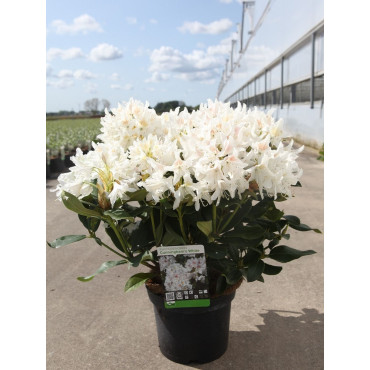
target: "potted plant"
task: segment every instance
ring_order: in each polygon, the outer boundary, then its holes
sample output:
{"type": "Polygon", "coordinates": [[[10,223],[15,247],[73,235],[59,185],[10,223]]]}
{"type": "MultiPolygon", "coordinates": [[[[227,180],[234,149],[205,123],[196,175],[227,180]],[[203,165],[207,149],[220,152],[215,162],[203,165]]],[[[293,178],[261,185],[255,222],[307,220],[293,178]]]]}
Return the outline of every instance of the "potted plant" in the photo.
{"type": "Polygon", "coordinates": [[[301,231],[320,231],[303,224],[297,216],[286,214],[275,205],[292,197],[292,186],[300,186],[299,179],[302,173],[296,161],[298,154],[304,148],[294,149],[292,139],[287,143],[283,136],[282,120],[275,121],[270,112],[265,113],[256,109],[250,110],[240,104],[234,109],[228,104],[210,100],[193,112],[175,110],[159,115],[146,104],[131,99],[127,104],[120,105],[100,120],[102,126],[98,144],[92,142],[93,150],[84,155],[78,148],[69,172],[60,175],[56,191],[58,197],[66,207],[77,214],[88,233],[77,235],[67,235],[48,243],[50,247],[57,248],[89,237],[119,257],[115,260],[104,262],[91,276],[77,278],[85,283],[97,275],[119,265],[146,266],[147,272],[136,273],[126,282],[125,291],[130,291],[145,284],[155,312],[160,349],[165,356],[176,362],[209,362],[221,356],[227,348],[230,308],[236,290],[242,282],[264,281],[263,275],[275,275],[281,272],[282,264],[315,252],[311,250],[302,251],[284,245],[284,241],[289,239],[289,228],[301,231]],[[167,293],[173,297],[175,292],[185,292],[184,300],[195,286],[203,295],[205,304],[197,307],[166,308],[167,293]],[[186,246],[194,254],[161,256],[168,246],[186,246]],[[110,246],[96,235],[100,225],[111,240],[110,246]],[[203,253],[197,254],[196,247],[202,248],[203,253]]]}

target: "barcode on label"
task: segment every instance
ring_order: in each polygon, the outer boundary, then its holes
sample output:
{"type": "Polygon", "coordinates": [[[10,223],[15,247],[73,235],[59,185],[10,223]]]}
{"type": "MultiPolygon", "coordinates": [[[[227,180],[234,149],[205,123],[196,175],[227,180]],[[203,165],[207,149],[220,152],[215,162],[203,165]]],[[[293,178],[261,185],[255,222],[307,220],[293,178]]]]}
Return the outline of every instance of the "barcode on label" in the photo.
{"type": "Polygon", "coordinates": [[[175,297],[174,292],[168,292],[170,293],[165,293],[166,297],[166,301],[176,300],[175,299],[175,297]]]}

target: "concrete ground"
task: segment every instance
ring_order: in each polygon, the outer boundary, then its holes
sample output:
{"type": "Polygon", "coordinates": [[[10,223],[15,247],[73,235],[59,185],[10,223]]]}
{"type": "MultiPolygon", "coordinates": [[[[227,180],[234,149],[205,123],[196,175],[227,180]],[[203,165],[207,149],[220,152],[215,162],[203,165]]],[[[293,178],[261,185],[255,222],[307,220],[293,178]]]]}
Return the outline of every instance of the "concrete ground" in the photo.
{"type": "MultiPolygon", "coordinates": [[[[323,312],[324,278],[324,238],[322,234],[290,230],[291,238],[286,244],[299,249],[313,249],[318,253],[286,264],[278,276],[265,276],[265,282],[243,283],[237,291],[232,307],[228,350],[222,357],[212,363],[183,365],[173,363],[162,355],[158,346],[153,310],[144,287],[132,292],[124,293],[123,287],[130,275],[139,272],[137,268],[129,270],[125,265],[116,267],[86,283],[78,281],[76,277],[90,275],[105,261],[116,260],[116,256],[90,239],[81,241],[56,250],[46,247],[47,269],[46,273],[47,309],[47,370],[94,369],[100,370],[117,369],[194,369],[311,370],[324,369],[324,316],[323,312]]],[[[295,198],[280,204],[285,213],[297,215],[302,222],[323,231],[324,225],[323,202],[324,198],[323,181],[324,164],[316,159],[318,152],[307,147],[298,160],[305,173],[301,177],[302,188],[295,188],[295,198]]],[[[57,180],[48,180],[46,185],[47,231],[46,240],[51,241],[63,235],[86,233],[76,214],[65,208],[49,190],[55,187],[57,180]]],[[[107,240],[101,232],[101,237],[107,240]]]]}

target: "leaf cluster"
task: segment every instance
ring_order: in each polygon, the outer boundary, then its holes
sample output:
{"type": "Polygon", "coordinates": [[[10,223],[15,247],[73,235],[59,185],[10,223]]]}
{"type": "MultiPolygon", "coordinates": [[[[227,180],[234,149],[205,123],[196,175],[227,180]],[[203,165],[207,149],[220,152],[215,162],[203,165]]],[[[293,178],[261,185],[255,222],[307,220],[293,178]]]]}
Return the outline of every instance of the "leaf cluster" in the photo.
{"type": "Polygon", "coordinates": [[[265,194],[248,190],[232,199],[227,193],[219,205],[205,204],[197,211],[193,202],[189,200],[182,202],[178,208],[173,209],[173,199],[168,197],[155,204],[146,200],[147,193],[144,188],[128,195],[130,199],[117,201],[113,209],[105,210],[100,207],[97,191],[82,199],[64,191],[62,201],[67,208],[78,214],[79,219],[87,231],[89,235],[69,235],[59,238],[48,244],[51,248],[58,248],[88,238],[94,239],[98,245],[106,248],[120,257],[118,261],[109,261],[102,264],[95,273],[86,277],[79,277],[79,281],[90,281],[96,275],[118,265],[125,264],[136,267],[141,264],[149,268],[149,272],[135,274],[126,282],[125,291],[133,290],[149,279],[160,282],[161,278],[156,248],[160,246],[195,244],[204,245],[205,249],[211,294],[221,294],[229,287],[244,279],[249,282],[258,281],[264,282],[264,275],[275,275],[281,272],[282,266],[276,263],[283,264],[307,255],[315,254],[313,250],[300,250],[280,243],[290,239],[289,228],[300,231],[320,231],[303,224],[297,216],[287,215],[276,207],[276,203],[284,202],[287,198],[281,193],[274,199],[265,194]],[[113,245],[110,246],[104,243],[95,233],[101,225],[113,245]]]}

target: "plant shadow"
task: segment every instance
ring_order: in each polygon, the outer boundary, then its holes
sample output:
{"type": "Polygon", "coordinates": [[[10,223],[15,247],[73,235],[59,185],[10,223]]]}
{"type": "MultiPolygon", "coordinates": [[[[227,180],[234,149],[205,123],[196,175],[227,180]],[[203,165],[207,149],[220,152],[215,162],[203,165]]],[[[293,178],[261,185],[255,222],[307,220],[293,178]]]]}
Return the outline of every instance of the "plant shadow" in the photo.
{"type": "Polygon", "coordinates": [[[200,369],[223,369],[282,370],[318,370],[324,368],[324,314],[320,314],[316,309],[306,309],[301,312],[270,310],[260,314],[264,321],[263,325],[257,325],[258,331],[230,331],[228,349],[222,357],[208,364],[188,364],[189,367],[200,369]]]}

